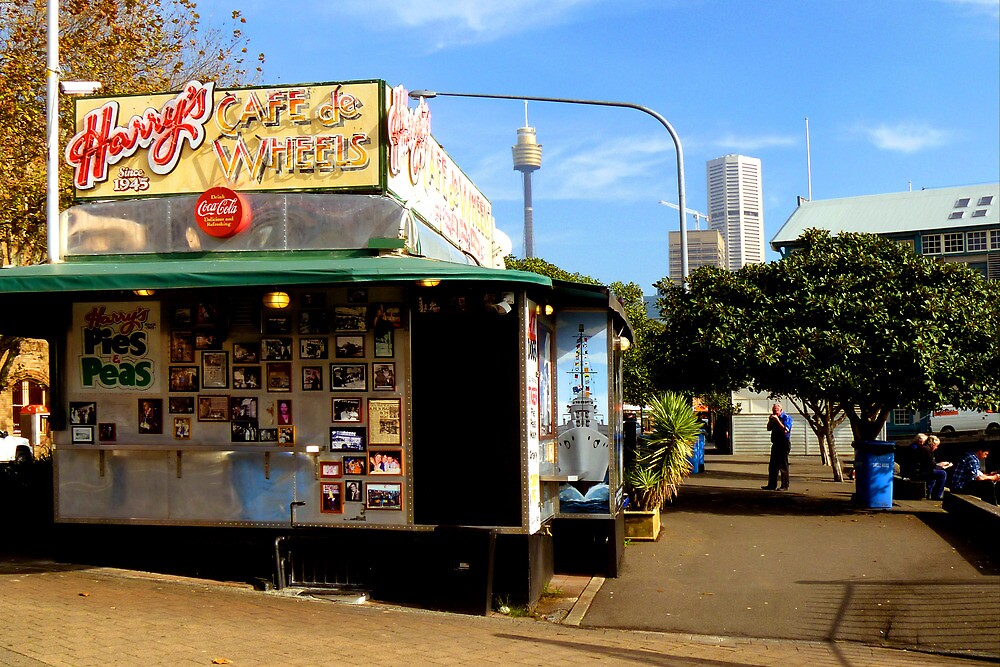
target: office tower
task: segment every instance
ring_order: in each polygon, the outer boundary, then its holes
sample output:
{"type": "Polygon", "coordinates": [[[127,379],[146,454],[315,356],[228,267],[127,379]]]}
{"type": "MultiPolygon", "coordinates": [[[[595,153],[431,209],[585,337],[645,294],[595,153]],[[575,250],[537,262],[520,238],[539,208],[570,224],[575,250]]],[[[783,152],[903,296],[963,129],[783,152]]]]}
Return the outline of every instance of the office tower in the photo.
{"type": "Polygon", "coordinates": [[[765,250],[761,170],[761,159],[738,155],[727,155],[707,162],[707,186],[710,221],[710,229],[718,230],[725,240],[727,251],[726,268],[735,271],[747,264],[765,262],[765,250]]]}
{"type": "MultiPolygon", "coordinates": [[[[688,262],[689,273],[702,266],[726,267],[725,243],[721,233],[716,230],[689,230],[687,234],[688,262]]],[[[680,231],[670,231],[669,236],[669,256],[670,260],[669,275],[673,284],[680,284],[681,267],[680,248],[680,231]]]]}

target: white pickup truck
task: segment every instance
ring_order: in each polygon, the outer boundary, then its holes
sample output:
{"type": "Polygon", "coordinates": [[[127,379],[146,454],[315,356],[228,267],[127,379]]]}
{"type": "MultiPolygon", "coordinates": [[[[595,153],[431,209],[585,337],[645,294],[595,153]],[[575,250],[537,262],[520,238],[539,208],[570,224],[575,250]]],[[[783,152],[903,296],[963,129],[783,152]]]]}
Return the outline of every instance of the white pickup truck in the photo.
{"type": "Polygon", "coordinates": [[[7,431],[0,430],[0,463],[11,462],[24,462],[32,460],[33,456],[33,451],[32,446],[26,438],[17,436],[9,435],[7,431]]]}

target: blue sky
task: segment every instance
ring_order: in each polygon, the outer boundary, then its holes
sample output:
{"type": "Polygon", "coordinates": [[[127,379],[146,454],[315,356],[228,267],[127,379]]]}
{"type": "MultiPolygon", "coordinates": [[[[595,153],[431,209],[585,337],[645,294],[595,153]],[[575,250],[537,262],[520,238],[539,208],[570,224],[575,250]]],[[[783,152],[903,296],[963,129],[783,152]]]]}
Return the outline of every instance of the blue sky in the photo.
{"type": "MultiPolygon", "coordinates": [[[[340,0],[336,2],[249,0],[241,3],[252,51],[266,53],[262,85],[374,79],[412,89],[575,98],[629,102],[649,107],[667,118],[684,144],[687,207],[706,211],[705,161],[732,152],[762,159],[766,240],[771,239],[807,191],[805,118],[809,117],[813,199],[822,199],[1000,181],[1000,0],[552,0],[340,0]]],[[[527,113],[543,147],[543,167],[533,175],[535,254],[568,270],[610,281],[636,282],[649,295],[652,283],[667,274],[667,233],[678,228],[677,211],[658,204],[659,199],[677,202],[676,158],[670,136],[654,118],[635,110],[531,103],[527,113]]],[[[523,216],[520,175],[512,170],[511,149],[525,116],[522,102],[440,98],[430,101],[433,134],[492,202],[497,225],[512,238],[515,254],[522,255],[523,216]]],[[[207,21],[234,8],[229,1],[205,0],[198,7],[207,21]]]]}

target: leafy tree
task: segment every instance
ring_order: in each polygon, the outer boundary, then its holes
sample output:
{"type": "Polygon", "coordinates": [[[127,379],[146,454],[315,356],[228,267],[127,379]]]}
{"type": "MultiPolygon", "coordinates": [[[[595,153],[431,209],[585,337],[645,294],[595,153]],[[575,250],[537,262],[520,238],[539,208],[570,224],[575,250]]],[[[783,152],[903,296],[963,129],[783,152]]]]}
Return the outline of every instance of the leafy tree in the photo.
{"type": "Polygon", "coordinates": [[[801,402],[812,427],[823,431],[831,443],[839,411],[851,422],[853,437],[858,442],[876,439],[894,408],[934,407],[948,402],[968,408],[986,408],[1000,404],[1000,349],[995,343],[1000,335],[1000,286],[965,265],[939,262],[916,254],[904,246],[876,235],[809,230],[800,238],[797,250],[781,262],[748,266],[735,273],[700,269],[691,274],[689,293],[666,284],[657,285],[665,292],[660,304],[671,315],[660,347],[671,355],[657,371],[661,377],[672,369],[693,382],[735,388],[748,385],[775,395],[794,396],[801,402]]]}
{"type": "MultiPolygon", "coordinates": [[[[636,340],[632,341],[630,348],[623,353],[623,393],[625,402],[644,405],[652,395],[654,390],[649,371],[648,355],[650,347],[647,343],[659,328],[659,323],[647,316],[641,288],[634,283],[611,282],[610,288],[622,305],[632,325],[636,340]]],[[[508,255],[505,259],[505,268],[533,272],[557,280],[596,285],[602,285],[600,281],[583,274],[568,272],[541,258],[519,258],[508,255]]]]}
{"type": "MultiPolygon", "coordinates": [[[[252,73],[247,58],[247,40],[241,28],[245,20],[237,10],[230,15],[231,26],[204,26],[192,0],[73,0],[59,3],[59,27],[60,79],[101,81],[103,94],[138,93],[173,90],[192,78],[214,80],[224,85],[238,85],[261,73],[259,63],[252,73]]],[[[0,0],[0,121],[0,263],[25,265],[43,262],[46,257],[46,106],[47,26],[46,3],[39,0],[0,0]]],[[[59,146],[63,146],[73,130],[73,102],[68,96],[59,97],[59,146]]],[[[11,360],[17,355],[20,339],[6,335],[0,339],[0,358],[11,360]]],[[[69,169],[60,169],[60,209],[65,208],[72,196],[69,169]]],[[[0,368],[0,388],[6,388],[8,362],[0,368]]]]}

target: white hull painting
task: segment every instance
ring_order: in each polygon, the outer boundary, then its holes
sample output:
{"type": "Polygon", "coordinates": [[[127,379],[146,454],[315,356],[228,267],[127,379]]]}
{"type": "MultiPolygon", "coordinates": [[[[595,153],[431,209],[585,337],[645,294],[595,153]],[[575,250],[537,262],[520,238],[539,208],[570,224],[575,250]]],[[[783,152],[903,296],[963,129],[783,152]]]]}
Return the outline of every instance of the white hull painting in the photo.
{"type": "MultiPolygon", "coordinates": [[[[583,426],[579,427],[567,426],[559,433],[559,475],[564,476],[577,476],[580,481],[603,482],[608,472],[609,460],[608,435],[595,428],[583,426]]],[[[607,426],[597,425],[606,430],[607,426]]]]}

